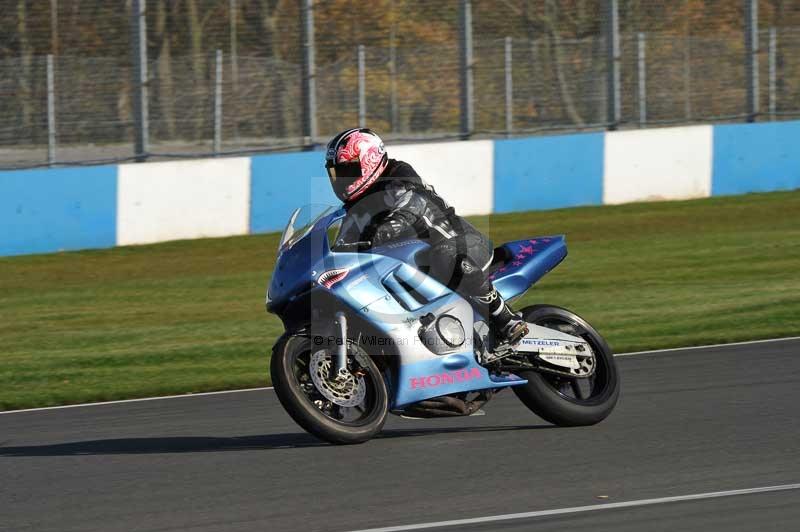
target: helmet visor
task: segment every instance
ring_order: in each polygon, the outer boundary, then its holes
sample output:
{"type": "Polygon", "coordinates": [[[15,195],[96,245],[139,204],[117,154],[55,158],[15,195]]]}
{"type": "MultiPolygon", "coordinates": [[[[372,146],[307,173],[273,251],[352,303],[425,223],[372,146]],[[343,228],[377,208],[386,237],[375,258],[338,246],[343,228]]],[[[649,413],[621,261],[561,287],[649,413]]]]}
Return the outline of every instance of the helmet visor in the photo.
{"type": "Polygon", "coordinates": [[[326,167],[329,177],[334,178],[354,178],[361,177],[361,167],[359,162],[348,162],[350,163],[329,164],[331,163],[326,164],[326,167]]]}

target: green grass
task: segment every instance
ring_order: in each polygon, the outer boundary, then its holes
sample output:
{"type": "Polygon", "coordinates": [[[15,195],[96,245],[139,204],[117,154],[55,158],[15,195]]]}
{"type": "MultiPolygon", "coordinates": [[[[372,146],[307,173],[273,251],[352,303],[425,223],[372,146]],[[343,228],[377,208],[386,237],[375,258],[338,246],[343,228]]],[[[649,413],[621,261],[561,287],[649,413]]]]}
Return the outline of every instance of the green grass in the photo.
{"type": "MultiPolygon", "coordinates": [[[[0,259],[0,409],[6,409],[268,385],[268,352],[282,329],[277,318],[264,314],[264,293],[274,261],[277,236],[273,234],[0,259]]],[[[617,352],[785,336],[800,334],[800,191],[687,201],[573,209],[475,218],[474,222],[497,242],[545,234],[567,233],[570,252],[568,258],[515,306],[543,302],[569,307],[597,326],[617,352]]]]}

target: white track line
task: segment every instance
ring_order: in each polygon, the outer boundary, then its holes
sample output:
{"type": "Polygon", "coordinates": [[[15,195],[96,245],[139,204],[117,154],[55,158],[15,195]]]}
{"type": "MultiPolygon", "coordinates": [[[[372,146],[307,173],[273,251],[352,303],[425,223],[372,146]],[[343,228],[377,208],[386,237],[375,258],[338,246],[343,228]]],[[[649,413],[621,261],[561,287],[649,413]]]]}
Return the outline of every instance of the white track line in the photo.
{"type": "MultiPolygon", "coordinates": [[[[0,411],[0,415],[61,409],[127,403],[168,399],[198,397],[212,395],[270,390],[274,389],[271,387],[261,387],[257,388],[241,389],[196,393],[121,400],[46,407],[5,411],[0,411]]],[[[712,348],[722,348],[795,340],[800,340],[800,336],[779,338],[750,341],[731,343],[663,349],[615,354],[615,357],[621,357],[672,352],[679,351],[696,350],[712,348]]]]}
{"type": "Polygon", "coordinates": [[[26,409],[6,411],[0,411],[0,415],[30,412],[42,411],[83,407],[98,406],[114,404],[129,403],[168,399],[187,398],[203,396],[247,392],[273,390],[272,386],[255,388],[217,391],[211,392],[189,393],[180,395],[176,395],[152,397],[89,403],[67,405],[26,409]]]}
{"type": "Polygon", "coordinates": [[[663,353],[679,351],[683,351],[703,349],[714,348],[723,348],[748,345],[796,340],[800,340],[800,336],[795,336],[793,337],[789,337],[768,339],[748,341],[729,343],[682,347],[643,351],[615,354],[615,357],[633,356],[647,354],[663,353]]]}
{"type": "Polygon", "coordinates": [[[783,485],[724,491],[639,500],[622,502],[537,511],[444,521],[358,530],[353,532],[396,532],[444,527],[453,527],[520,519],[525,519],[549,516],[644,506],[716,498],[800,489],[800,484],[783,485]]]}

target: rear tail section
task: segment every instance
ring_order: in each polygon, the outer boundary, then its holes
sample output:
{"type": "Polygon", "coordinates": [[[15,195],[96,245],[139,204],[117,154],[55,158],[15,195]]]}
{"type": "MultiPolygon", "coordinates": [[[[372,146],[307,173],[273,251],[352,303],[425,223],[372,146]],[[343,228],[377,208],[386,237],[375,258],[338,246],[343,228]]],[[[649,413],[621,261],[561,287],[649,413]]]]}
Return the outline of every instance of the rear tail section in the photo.
{"type": "Polygon", "coordinates": [[[490,270],[489,278],[503,298],[507,300],[521,295],[542,277],[560,263],[567,255],[565,235],[555,235],[508,242],[495,250],[495,259],[490,270]]]}

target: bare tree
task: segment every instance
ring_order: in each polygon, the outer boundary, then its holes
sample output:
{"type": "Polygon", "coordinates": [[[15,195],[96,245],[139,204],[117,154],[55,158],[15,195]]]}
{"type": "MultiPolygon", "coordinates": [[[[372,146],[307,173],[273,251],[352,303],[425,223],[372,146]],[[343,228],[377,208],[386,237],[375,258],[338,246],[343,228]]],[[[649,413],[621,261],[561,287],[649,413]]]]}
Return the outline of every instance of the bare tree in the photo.
{"type": "MultiPolygon", "coordinates": [[[[242,2],[243,19],[251,25],[251,32],[258,36],[259,48],[265,56],[277,64],[281,59],[277,43],[281,10],[281,0],[253,0],[249,2],[242,2]]],[[[269,79],[269,84],[261,92],[259,99],[271,99],[273,108],[279,111],[269,114],[268,132],[272,136],[285,136],[288,130],[287,125],[294,119],[288,99],[288,88],[280,70],[273,69],[269,79]]]]}
{"type": "Polygon", "coordinates": [[[160,114],[166,128],[167,138],[174,139],[176,135],[175,111],[174,102],[175,98],[173,80],[171,43],[172,31],[168,23],[170,14],[168,0],[158,0],[156,15],[155,33],[154,37],[158,45],[156,66],[158,74],[158,99],[160,114]]]}
{"type": "MultiPolygon", "coordinates": [[[[191,77],[194,81],[194,86],[208,82],[206,65],[207,57],[203,45],[205,29],[207,22],[214,13],[214,10],[208,10],[202,15],[198,6],[197,0],[186,0],[186,14],[188,23],[190,51],[190,62],[192,69],[191,77]]],[[[188,131],[189,135],[193,137],[201,134],[205,130],[209,113],[206,108],[206,100],[202,98],[196,99],[192,109],[196,131],[188,131]]]]}
{"type": "Polygon", "coordinates": [[[547,33],[549,45],[549,49],[552,55],[552,59],[551,64],[558,82],[559,94],[566,113],[574,124],[578,127],[583,127],[586,123],[578,111],[574,100],[569,88],[569,84],[564,71],[564,66],[566,62],[564,56],[564,52],[559,29],[559,17],[560,11],[555,0],[546,0],[545,5],[545,14],[543,20],[547,33]]]}
{"type": "Polygon", "coordinates": [[[30,42],[28,32],[27,10],[25,0],[18,0],[17,5],[17,33],[19,37],[20,74],[17,78],[19,90],[20,118],[22,129],[25,133],[21,136],[32,141],[32,117],[33,117],[31,84],[33,56],[33,49],[30,42]]]}

